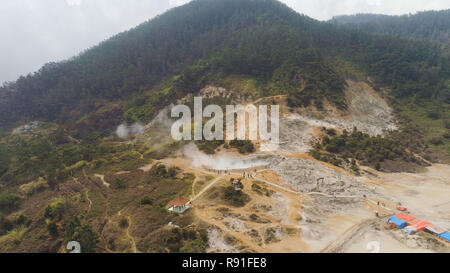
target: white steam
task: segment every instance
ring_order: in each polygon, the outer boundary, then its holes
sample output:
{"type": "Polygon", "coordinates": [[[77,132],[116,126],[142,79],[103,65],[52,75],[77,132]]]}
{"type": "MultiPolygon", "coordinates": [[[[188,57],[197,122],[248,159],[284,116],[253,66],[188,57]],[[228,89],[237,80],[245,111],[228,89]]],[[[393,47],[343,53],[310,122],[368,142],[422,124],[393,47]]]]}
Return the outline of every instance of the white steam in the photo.
{"type": "Polygon", "coordinates": [[[126,139],[130,138],[132,136],[142,135],[144,131],[144,127],[140,124],[139,123],[135,123],[134,125],[128,126],[124,124],[119,125],[116,130],[116,134],[119,138],[126,139]]]}
{"type": "Polygon", "coordinates": [[[223,155],[209,155],[205,154],[199,150],[195,144],[191,143],[191,144],[186,145],[183,152],[185,156],[192,160],[192,165],[197,168],[202,167],[209,169],[216,170],[243,170],[258,167],[265,166],[269,164],[269,162],[263,159],[255,157],[239,158],[235,158],[231,156],[223,155]]]}

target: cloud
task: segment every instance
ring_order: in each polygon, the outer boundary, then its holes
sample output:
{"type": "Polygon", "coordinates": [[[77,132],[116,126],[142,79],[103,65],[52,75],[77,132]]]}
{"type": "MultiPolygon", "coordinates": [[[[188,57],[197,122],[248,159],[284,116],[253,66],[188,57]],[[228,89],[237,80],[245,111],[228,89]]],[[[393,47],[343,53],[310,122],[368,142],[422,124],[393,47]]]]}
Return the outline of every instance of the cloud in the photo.
{"type": "Polygon", "coordinates": [[[76,6],[81,5],[82,1],[83,0],[66,0],[67,4],[70,6],[76,6]]]}
{"type": "MultiPolygon", "coordinates": [[[[187,3],[190,0],[64,0],[10,0],[0,2],[0,31],[2,38],[0,45],[0,83],[7,80],[15,80],[21,75],[25,75],[38,69],[47,62],[64,60],[118,33],[131,28],[173,7],[187,3]]],[[[327,20],[336,15],[360,13],[367,13],[402,14],[433,9],[450,9],[450,0],[409,0],[406,5],[404,0],[281,0],[289,6],[299,12],[320,20],[327,20]]]]}
{"type": "Polygon", "coordinates": [[[24,75],[37,70],[46,63],[52,61],[60,61],[76,55],[85,49],[91,47],[108,38],[118,33],[129,29],[155,16],[164,12],[180,2],[169,0],[132,0],[126,1],[118,0],[11,0],[9,1],[0,1],[0,33],[2,33],[2,40],[0,47],[0,83],[17,79],[20,75],[24,75]]]}

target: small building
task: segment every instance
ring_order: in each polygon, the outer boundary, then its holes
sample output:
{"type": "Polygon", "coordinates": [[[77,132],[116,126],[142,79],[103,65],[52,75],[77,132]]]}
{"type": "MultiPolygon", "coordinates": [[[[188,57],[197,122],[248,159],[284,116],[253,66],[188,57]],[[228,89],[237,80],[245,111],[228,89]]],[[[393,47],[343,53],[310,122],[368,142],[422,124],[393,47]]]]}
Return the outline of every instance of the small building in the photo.
{"type": "Polygon", "coordinates": [[[404,232],[408,235],[412,235],[417,233],[418,232],[416,228],[415,230],[415,228],[411,226],[408,226],[404,228],[404,232]]]}
{"type": "Polygon", "coordinates": [[[450,234],[449,232],[445,232],[443,233],[442,233],[439,237],[444,240],[450,243],[450,234]]]}
{"type": "Polygon", "coordinates": [[[187,204],[190,202],[190,201],[184,198],[179,196],[180,197],[177,197],[169,203],[170,209],[169,207],[169,211],[175,212],[178,213],[183,213],[190,208],[187,204]]]}
{"type": "Polygon", "coordinates": [[[234,178],[231,182],[232,186],[234,187],[235,191],[242,191],[243,189],[243,185],[241,181],[239,180],[234,180],[234,178]]]}
{"type": "Polygon", "coordinates": [[[434,225],[430,225],[432,226],[428,226],[425,228],[425,232],[432,234],[436,236],[440,236],[439,235],[444,233],[446,231],[434,225]]]}
{"type": "Polygon", "coordinates": [[[432,226],[432,224],[426,221],[419,221],[419,222],[412,225],[411,226],[419,231],[424,231],[426,227],[432,226]]]}
{"type": "Polygon", "coordinates": [[[413,235],[417,233],[418,232],[416,228],[415,230],[415,228],[411,226],[408,226],[404,228],[404,232],[408,235],[413,235]]]}
{"type": "Polygon", "coordinates": [[[396,216],[397,218],[402,220],[406,222],[408,224],[406,225],[411,225],[417,222],[418,222],[416,218],[410,215],[406,214],[396,214],[396,216]]]}
{"type": "Polygon", "coordinates": [[[396,218],[398,217],[392,216],[387,220],[388,225],[391,227],[396,227],[400,229],[403,229],[406,225],[406,221],[396,218]]]}

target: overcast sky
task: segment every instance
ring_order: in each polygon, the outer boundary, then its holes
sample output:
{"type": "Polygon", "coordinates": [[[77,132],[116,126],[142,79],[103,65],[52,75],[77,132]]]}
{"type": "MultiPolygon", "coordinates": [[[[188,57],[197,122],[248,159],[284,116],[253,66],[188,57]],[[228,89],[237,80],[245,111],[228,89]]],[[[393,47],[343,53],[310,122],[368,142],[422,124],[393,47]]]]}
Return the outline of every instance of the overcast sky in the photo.
{"type": "MultiPolygon", "coordinates": [[[[117,33],[135,26],[173,7],[189,2],[189,0],[0,0],[0,82],[15,80],[20,76],[37,70],[46,62],[63,60],[77,54],[81,51],[117,33]]],[[[377,13],[393,15],[397,15],[432,9],[438,10],[450,8],[450,0],[312,0],[280,0],[297,11],[319,20],[327,20],[336,15],[362,13],[377,13]]]]}

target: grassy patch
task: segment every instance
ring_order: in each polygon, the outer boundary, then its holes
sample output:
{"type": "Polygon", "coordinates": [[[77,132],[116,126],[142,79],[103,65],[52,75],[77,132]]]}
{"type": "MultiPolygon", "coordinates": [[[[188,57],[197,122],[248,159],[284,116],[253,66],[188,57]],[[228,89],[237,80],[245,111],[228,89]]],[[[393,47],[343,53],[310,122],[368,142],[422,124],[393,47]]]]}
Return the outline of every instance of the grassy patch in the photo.
{"type": "Polygon", "coordinates": [[[9,232],[5,235],[0,237],[0,251],[5,252],[7,252],[11,250],[15,245],[19,244],[22,239],[27,231],[27,227],[20,227],[9,232]]]}

